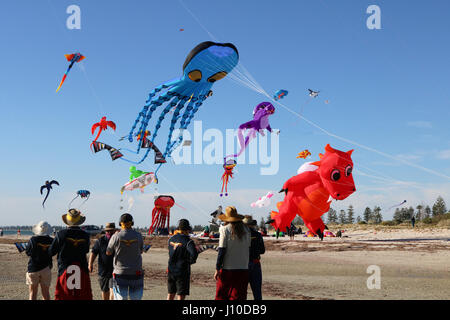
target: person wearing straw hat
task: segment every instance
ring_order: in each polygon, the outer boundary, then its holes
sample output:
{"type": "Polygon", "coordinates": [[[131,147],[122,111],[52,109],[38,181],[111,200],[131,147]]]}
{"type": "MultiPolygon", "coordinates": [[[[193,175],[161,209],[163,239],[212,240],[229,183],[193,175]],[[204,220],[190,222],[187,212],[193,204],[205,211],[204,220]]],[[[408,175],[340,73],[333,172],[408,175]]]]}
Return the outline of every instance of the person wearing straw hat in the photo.
{"type": "Polygon", "coordinates": [[[58,276],[55,289],[55,300],[92,300],[92,293],[87,260],[86,256],[89,251],[90,243],[90,235],[79,227],[85,222],[86,218],[78,209],[69,209],[67,213],[62,216],[62,220],[68,227],[65,229],[58,231],[49,249],[51,256],[57,255],[58,267],[58,276]]]}
{"type": "Polygon", "coordinates": [[[167,300],[174,300],[176,294],[178,300],[184,300],[187,294],[189,295],[191,272],[191,264],[195,264],[198,254],[194,241],[190,238],[189,234],[192,230],[192,227],[187,219],[181,219],[178,223],[178,228],[174,231],[174,235],[168,240],[169,257],[167,273],[168,283],[168,293],[167,300]]]}
{"type": "Polygon", "coordinates": [[[88,266],[89,272],[93,273],[93,265],[96,258],[98,255],[98,278],[100,286],[102,293],[102,300],[114,300],[114,295],[112,287],[113,259],[113,257],[106,254],[107,247],[110,239],[114,233],[118,230],[115,226],[115,222],[110,222],[112,223],[107,223],[104,229],[105,235],[96,240],[90,254],[88,266]]]}
{"type": "Polygon", "coordinates": [[[143,295],[144,279],[144,275],[142,267],[143,239],[142,234],[133,229],[134,222],[132,215],[128,213],[123,213],[120,218],[120,222],[121,230],[113,235],[110,240],[106,252],[107,255],[113,256],[113,285],[114,299],[117,300],[141,300],[143,295]]]}
{"type": "Polygon", "coordinates": [[[249,271],[249,283],[255,300],[262,300],[262,273],[260,259],[260,255],[265,253],[264,241],[261,233],[257,231],[257,221],[253,219],[252,215],[246,215],[243,221],[250,229],[251,237],[251,244],[249,252],[249,263],[248,267],[249,271]]]}
{"type": "Polygon", "coordinates": [[[235,207],[230,206],[226,208],[225,213],[218,215],[218,218],[225,223],[219,229],[219,239],[218,254],[214,278],[216,281],[216,300],[247,300],[248,274],[249,253],[250,243],[250,232],[248,228],[243,222],[244,217],[238,213],[235,207]]]}
{"type": "Polygon", "coordinates": [[[39,286],[40,284],[43,300],[50,300],[49,290],[51,282],[51,276],[52,260],[48,253],[48,250],[53,240],[49,235],[51,231],[51,227],[49,223],[45,221],[41,221],[33,226],[32,230],[34,234],[29,240],[25,251],[29,257],[28,267],[26,275],[26,283],[29,287],[29,300],[36,300],[39,286]]]}

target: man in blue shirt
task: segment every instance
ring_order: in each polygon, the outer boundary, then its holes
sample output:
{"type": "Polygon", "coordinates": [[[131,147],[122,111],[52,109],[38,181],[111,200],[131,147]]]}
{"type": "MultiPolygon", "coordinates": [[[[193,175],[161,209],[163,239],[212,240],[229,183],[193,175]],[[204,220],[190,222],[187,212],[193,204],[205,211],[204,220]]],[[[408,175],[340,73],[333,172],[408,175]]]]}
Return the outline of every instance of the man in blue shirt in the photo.
{"type": "Polygon", "coordinates": [[[107,223],[105,229],[105,235],[96,240],[90,254],[88,267],[90,272],[93,273],[93,263],[98,255],[98,276],[100,287],[102,291],[102,300],[114,300],[114,295],[112,287],[113,265],[113,257],[106,254],[107,247],[110,239],[117,230],[114,223],[107,223]]]}
{"type": "Polygon", "coordinates": [[[253,220],[252,216],[246,215],[243,221],[249,228],[251,233],[251,243],[249,251],[249,281],[253,294],[255,300],[262,300],[262,273],[260,261],[260,255],[265,253],[265,248],[263,238],[260,232],[257,231],[257,221],[253,220]]]}
{"type": "Polygon", "coordinates": [[[182,218],[179,222],[177,230],[174,231],[174,236],[171,237],[168,242],[169,253],[168,270],[168,300],[173,300],[176,294],[178,300],[184,300],[189,293],[190,284],[191,264],[195,263],[198,256],[194,241],[190,238],[189,233],[192,229],[188,220],[182,218]]]}
{"type": "Polygon", "coordinates": [[[42,295],[44,300],[50,300],[49,288],[51,283],[51,279],[52,257],[48,254],[48,250],[53,240],[49,235],[51,227],[46,221],[42,221],[33,227],[34,236],[31,237],[28,243],[25,251],[29,257],[28,267],[26,275],[26,282],[29,286],[29,293],[30,291],[29,300],[36,300],[39,286],[40,284],[42,295]]]}

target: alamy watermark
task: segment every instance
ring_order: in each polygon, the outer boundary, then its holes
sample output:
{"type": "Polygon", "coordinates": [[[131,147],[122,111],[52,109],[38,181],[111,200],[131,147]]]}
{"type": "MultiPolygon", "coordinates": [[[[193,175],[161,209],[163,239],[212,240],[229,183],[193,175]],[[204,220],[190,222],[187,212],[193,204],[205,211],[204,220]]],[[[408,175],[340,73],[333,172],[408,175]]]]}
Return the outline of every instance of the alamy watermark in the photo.
{"type": "Polygon", "coordinates": [[[366,13],[368,14],[372,14],[367,18],[366,23],[366,25],[369,30],[375,30],[373,29],[380,30],[381,28],[381,10],[379,6],[377,5],[371,5],[367,8],[366,13]]]}
{"type": "Polygon", "coordinates": [[[377,289],[381,289],[381,269],[379,266],[375,265],[371,265],[367,267],[366,273],[371,274],[368,278],[366,283],[369,290],[377,289]]]}
{"type": "MultiPolygon", "coordinates": [[[[237,138],[237,129],[225,129],[225,136],[219,129],[211,128],[204,130],[202,121],[194,121],[193,130],[193,135],[187,130],[183,130],[183,140],[193,142],[188,145],[180,146],[173,151],[171,156],[175,164],[193,164],[224,165],[224,157],[235,154],[239,151],[241,147],[237,138]]],[[[273,128],[272,132],[265,131],[257,134],[255,138],[249,142],[246,151],[236,158],[237,164],[260,164],[260,175],[274,175],[278,173],[279,167],[279,130],[273,128]]],[[[176,140],[180,134],[181,130],[174,130],[171,140],[176,140]]]]}
{"type": "Polygon", "coordinates": [[[71,30],[76,29],[81,29],[81,10],[79,6],[75,5],[71,5],[67,7],[66,12],[66,13],[71,15],[67,18],[66,23],[67,28],[71,30]]]}

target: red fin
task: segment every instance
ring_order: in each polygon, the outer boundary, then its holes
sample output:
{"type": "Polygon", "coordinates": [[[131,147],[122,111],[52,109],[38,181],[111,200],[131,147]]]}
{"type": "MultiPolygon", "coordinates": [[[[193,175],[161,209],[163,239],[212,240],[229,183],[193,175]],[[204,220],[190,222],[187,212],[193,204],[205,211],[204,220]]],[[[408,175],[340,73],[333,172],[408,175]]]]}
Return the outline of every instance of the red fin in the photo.
{"type": "Polygon", "coordinates": [[[75,54],[65,54],[65,56],[67,60],[67,61],[71,61],[73,59],[74,55],[75,54]]]}

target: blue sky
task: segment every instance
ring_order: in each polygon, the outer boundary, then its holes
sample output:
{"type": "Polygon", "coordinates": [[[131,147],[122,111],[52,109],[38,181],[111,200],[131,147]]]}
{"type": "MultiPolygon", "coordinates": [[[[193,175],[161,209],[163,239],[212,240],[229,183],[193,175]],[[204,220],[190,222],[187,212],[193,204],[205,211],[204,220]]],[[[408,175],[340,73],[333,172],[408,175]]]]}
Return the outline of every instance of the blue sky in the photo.
{"type": "MultiPolygon", "coordinates": [[[[78,189],[89,189],[93,196],[82,208],[91,224],[101,224],[119,219],[120,187],[127,181],[129,164],[119,160],[112,162],[106,153],[93,154],[89,148],[92,137],[89,128],[103,116],[117,123],[117,133],[103,132],[99,140],[117,146],[119,136],[127,134],[151,90],[163,82],[181,76],[183,63],[190,50],[201,42],[215,39],[221,42],[231,42],[238,48],[240,56],[239,70],[246,69],[265,91],[271,94],[282,88],[290,91],[270,119],[271,126],[280,130],[279,172],[275,175],[260,175],[261,164],[239,165],[234,178],[229,185],[230,195],[227,200],[219,197],[222,165],[176,165],[169,163],[162,167],[157,192],[174,195],[178,203],[186,209],[173,207],[172,222],[184,216],[196,224],[206,224],[210,214],[220,203],[224,206],[234,204],[240,212],[264,218],[281,198],[278,194],[270,209],[253,209],[249,204],[270,190],[278,191],[304,161],[296,158],[298,152],[308,148],[314,161],[327,143],[340,150],[354,149],[356,193],[343,201],[333,203],[332,207],[338,210],[352,204],[360,215],[366,206],[387,208],[406,199],[409,205],[430,204],[441,194],[448,203],[450,192],[450,101],[448,73],[450,69],[449,21],[447,17],[450,7],[448,1],[274,1],[212,1],[208,0],[136,1],[28,1],[2,1],[0,8],[1,57],[0,62],[0,142],[2,153],[0,172],[0,225],[33,224],[42,219],[60,225],[62,215],[78,189]],[[67,67],[64,54],[80,52],[87,58],[72,69],[60,91],[55,91],[67,67]],[[74,3],[81,8],[81,30],[66,29],[66,8],[74,3]],[[370,30],[366,27],[367,7],[376,3],[381,9],[381,30],[370,30]],[[60,181],[48,199],[46,210],[42,209],[39,188],[48,178],[60,181]],[[292,114],[286,108],[298,113],[335,136],[331,136],[292,114]],[[307,88],[321,90],[320,97],[308,102],[307,88]]],[[[201,120],[204,129],[232,129],[251,119],[253,107],[268,98],[226,77],[213,86],[214,95],[204,103],[194,120],[201,120]]],[[[139,191],[128,194],[124,201],[133,196],[134,204],[130,210],[139,226],[149,225],[155,187],[150,185],[142,196],[139,191]]],[[[140,169],[150,171],[155,169],[150,157],[140,169]]],[[[167,130],[158,134],[159,144],[165,146],[167,130]]],[[[384,210],[385,219],[392,217],[393,212],[384,210]]]]}

